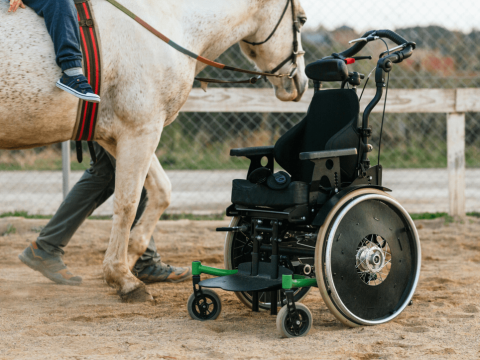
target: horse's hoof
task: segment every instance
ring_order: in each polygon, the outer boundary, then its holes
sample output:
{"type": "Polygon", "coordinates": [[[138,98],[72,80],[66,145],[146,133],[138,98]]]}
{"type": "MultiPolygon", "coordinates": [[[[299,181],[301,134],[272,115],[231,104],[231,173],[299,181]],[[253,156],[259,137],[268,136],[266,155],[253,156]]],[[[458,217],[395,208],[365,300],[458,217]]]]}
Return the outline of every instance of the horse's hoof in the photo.
{"type": "Polygon", "coordinates": [[[124,294],[123,295],[120,291],[119,294],[120,296],[122,301],[128,303],[150,302],[154,302],[152,295],[147,291],[146,286],[142,284],[142,286],[138,287],[132,291],[124,294]]]}

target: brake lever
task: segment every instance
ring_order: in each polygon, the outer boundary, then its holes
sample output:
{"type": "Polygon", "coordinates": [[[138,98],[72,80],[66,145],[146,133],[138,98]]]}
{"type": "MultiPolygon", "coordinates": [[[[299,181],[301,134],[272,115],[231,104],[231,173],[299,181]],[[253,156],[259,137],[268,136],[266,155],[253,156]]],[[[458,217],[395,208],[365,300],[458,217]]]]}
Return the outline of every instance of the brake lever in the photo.
{"type": "Polygon", "coordinates": [[[372,58],[372,56],[357,56],[359,57],[353,57],[353,59],[357,60],[355,61],[362,60],[371,60],[372,58]]]}
{"type": "Polygon", "coordinates": [[[378,36],[371,36],[371,35],[369,36],[364,38],[360,38],[349,41],[349,44],[353,44],[361,42],[367,42],[374,41],[380,39],[380,37],[378,36]]]}
{"type": "Polygon", "coordinates": [[[387,54],[389,54],[398,50],[402,50],[405,49],[408,44],[406,43],[401,45],[400,45],[385,51],[380,54],[379,58],[381,58],[387,54]]]}

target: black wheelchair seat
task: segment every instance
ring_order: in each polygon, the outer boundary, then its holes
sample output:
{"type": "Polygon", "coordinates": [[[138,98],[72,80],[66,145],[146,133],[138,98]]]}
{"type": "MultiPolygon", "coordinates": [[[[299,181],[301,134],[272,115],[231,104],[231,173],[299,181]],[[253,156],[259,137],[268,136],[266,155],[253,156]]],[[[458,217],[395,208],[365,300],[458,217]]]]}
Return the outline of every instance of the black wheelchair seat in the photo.
{"type": "MultiPolygon", "coordinates": [[[[274,147],[264,147],[240,149],[232,149],[231,155],[238,156],[246,156],[252,160],[248,175],[248,180],[242,180],[238,179],[233,181],[232,200],[233,204],[251,207],[267,207],[277,209],[283,209],[297,205],[308,204],[309,198],[309,190],[315,166],[313,162],[299,159],[299,153],[338,149],[357,148],[360,152],[358,128],[359,102],[355,92],[348,89],[331,89],[317,92],[314,96],[307,113],[306,117],[280,137],[274,147]],[[272,186],[268,186],[266,179],[273,173],[273,159],[291,176],[291,183],[285,188],[272,186]],[[263,167],[259,164],[262,157],[268,157],[268,165],[263,167]]],[[[351,182],[355,177],[357,155],[342,156],[340,160],[340,166],[342,182],[351,182]]],[[[335,186],[324,179],[321,185],[328,188],[335,186]]]]}
{"type": "Polygon", "coordinates": [[[277,209],[284,209],[292,206],[306,204],[308,203],[308,197],[309,187],[307,183],[299,181],[291,182],[287,188],[279,190],[275,190],[270,188],[264,184],[255,184],[247,180],[237,179],[233,180],[232,195],[231,200],[233,204],[258,207],[267,207],[277,209]]]}

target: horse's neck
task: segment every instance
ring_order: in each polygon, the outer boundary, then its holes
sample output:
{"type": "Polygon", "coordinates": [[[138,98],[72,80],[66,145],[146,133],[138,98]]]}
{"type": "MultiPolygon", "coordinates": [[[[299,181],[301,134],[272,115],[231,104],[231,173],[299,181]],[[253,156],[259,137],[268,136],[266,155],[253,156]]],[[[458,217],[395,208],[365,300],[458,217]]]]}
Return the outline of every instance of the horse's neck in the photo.
{"type": "MultiPolygon", "coordinates": [[[[189,0],[184,2],[183,6],[184,14],[181,19],[183,26],[185,45],[190,49],[200,55],[213,60],[219,56],[230,47],[256,31],[259,25],[258,19],[254,16],[258,10],[260,1],[238,0],[223,0],[207,1],[189,0]]],[[[206,66],[201,63],[197,63],[196,71],[197,73],[206,66]]]]}
{"type": "MultiPolygon", "coordinates": [[[[121,3],[160,32],[180,45],[193,52],[213,60],[219,56],[231,46],[246,37],[254,33],[258,28],[260,20],[256,16],[264,0],[177,0],[173,1],[167,0],[162,1],[154,0],[121,0],[121,3]]],[[[125,15],[111,5],[104,1],[94,0],[95,6],[98,11],[97,20],[104,23],[99,26],[111,27],[107,24],[116,24],[125,22],[125,15]]],[[[196,69],[197,73],[206,66],[198,62],[196,69]]],[[[118,35],[110,37],[111,41],[117,41],[118,35]]]]}

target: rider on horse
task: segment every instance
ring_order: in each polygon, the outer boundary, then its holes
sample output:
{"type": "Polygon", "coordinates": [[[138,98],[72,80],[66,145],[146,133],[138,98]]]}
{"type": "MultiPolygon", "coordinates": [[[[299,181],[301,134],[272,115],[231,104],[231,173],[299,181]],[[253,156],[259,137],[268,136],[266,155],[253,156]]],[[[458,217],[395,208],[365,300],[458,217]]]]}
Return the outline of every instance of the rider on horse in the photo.
{"type": "Polygon", "coordinates": [[[97,103],[101,101],[99,95],[95,94],[87,79],[83,74],[82,69],[82,54],[80,48],[80,37],[77,16],[77,12],[73,1],[49,0],[10,0],[10,5],[9,12],[14,12],[20,7],[24,9],[26,5],[33,9],[38,15],[44,17],[47,29],[53,41],[56,57],[56,63],[61,68],[63,73],[61,78],[57,81],[56,86],[61,89],[83,100],[97,103]]]}

